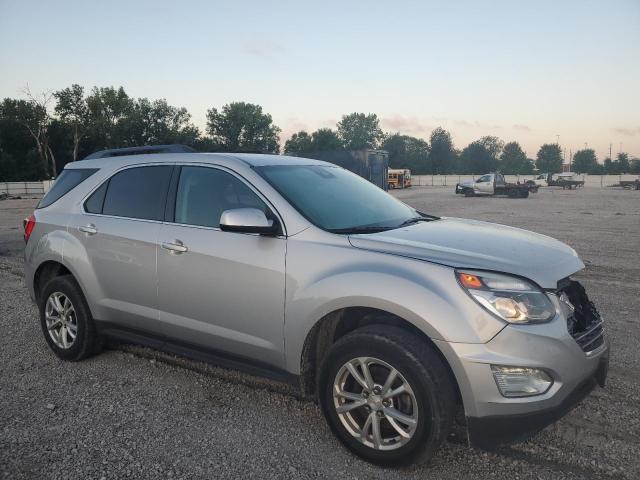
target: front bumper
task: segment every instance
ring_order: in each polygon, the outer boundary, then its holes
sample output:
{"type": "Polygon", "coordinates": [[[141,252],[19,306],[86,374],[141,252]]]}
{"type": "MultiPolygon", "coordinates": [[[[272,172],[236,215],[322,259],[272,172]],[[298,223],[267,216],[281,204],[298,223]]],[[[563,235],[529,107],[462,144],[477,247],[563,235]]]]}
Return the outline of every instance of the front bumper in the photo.
{"type": "MultiPolygon", "coordinates": [[[[490,341],[484,344],[469,344],[435,341],[448,362],[456,378],[462,399],[471,443],[484,446],[513,442],[548,425],[563,416],[590,392],[597,384],[604,385],[608,368],[609,346],[606,336],[593,350],[586,351],[570,333],[565,315],[559,312],[551,322],[537,325],[508,325],[490,341]],[[543,394],[528,397],[506,398],[500,393],[493,376],[490,365],[542,368],[553,380],[551,387],[543,394]]],[[[551,295],[557,311],[562,312],[557,296],[551,295]]]]}
{"type": "Polygon", "coordinates": [[[467,417],[467,426],[469,443],[474,446],[487,449],[493,448],[503,444],[507,444],[525,440],[533,434],[563,417],[588,395],[598,384],[601,388],[605,386],[608,369],[609,356],[607,350],[599,359],[598,367],[594,373],[570,392],[560,404],[554,407],[530,413],[510,415],[496,415],[481,417],[467,417]]]}

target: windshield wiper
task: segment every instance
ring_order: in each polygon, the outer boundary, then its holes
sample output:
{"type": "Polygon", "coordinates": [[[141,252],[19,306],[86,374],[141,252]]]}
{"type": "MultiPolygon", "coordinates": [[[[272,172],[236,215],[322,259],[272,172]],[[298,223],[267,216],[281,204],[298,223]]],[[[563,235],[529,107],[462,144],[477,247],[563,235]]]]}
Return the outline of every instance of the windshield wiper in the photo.
{"type": "Polygon", "coordinates": [[[411,225],[419,222],[426,221],[433,221],[438,219],[438,217],[426,216],[422,216],[418,217],[414,217],[409,219],[405,221],[393,228],[400,228],[402,227],[411,225]]]}
{"type": "Polygon", "coordinates": [[[333,229],[327,230],[332,233],[341,234],[348,234],[371,233],[376,233],[388,230],[393,227],[368,226],[367,226],[361,227],[353,227],[333,229]]]}

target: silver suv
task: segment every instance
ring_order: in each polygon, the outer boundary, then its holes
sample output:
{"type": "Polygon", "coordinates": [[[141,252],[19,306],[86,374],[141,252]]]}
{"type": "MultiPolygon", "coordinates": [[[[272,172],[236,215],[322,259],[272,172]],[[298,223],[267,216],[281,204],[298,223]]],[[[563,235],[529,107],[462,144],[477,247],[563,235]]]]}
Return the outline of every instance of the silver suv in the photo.
{"type": "Polygon", "coordinates": [[[469,443],[486,447],[520,440],[559,418],[606,378],[609,351],[602,320],[580,284],[569,277],[585,267],[573,249],[549,237],[506,226],[456,218],[440,218],[416,211],[354,174],[326,162],[291,157],[250,154],[165,153],[102,158],[70,163],[25,223],[26,283],[40,310],[42,330],[51,349],[62,359],[76,361],[96,353],[105,337],[113,337],[295,383],[304,396],[317,399],[332,430],[349,449],[371,462],[388,465],[430,459],[456,422],[467,428],[469,443]]]}

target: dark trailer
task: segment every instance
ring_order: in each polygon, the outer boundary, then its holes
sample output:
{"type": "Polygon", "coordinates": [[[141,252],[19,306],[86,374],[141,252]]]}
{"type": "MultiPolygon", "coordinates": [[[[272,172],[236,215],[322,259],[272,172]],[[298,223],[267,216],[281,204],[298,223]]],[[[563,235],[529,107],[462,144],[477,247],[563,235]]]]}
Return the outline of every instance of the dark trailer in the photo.
{"type": "Polygon", "coordinates": [[[335,164],[353,172],[364,178],[384,190],[388,190],[388,152],[383,150],[367,149],[359,150],[346,150],[306,152],[298,154],[298,156],[325,161],[335,164]]]}

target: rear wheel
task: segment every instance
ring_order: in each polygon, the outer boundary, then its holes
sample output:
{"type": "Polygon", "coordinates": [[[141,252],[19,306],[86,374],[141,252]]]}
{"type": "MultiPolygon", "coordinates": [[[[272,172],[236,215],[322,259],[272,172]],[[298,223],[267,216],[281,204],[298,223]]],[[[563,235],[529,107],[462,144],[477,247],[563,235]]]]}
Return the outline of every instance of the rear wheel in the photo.
{"type": "Polygon", "coordinates": [[[455,401],[453,384],[446,366],[431,346],[414,335],[396,327],[377,325],[359,329],[343,337],[331,348],[322,366],[319,389],[321,407],[330,427],[347,448],[368,461],[383,465],[394,465],[429,460],[446,437],[452,424],[455,401]]]}
{"type": "Polygon", "coordinates": [[[47,283],[40,294],[40,308],[41,325],[46,341],[53,352],[62,359],[72,361],[82,360],[96,353],[99,348],[99,341],[91,315],[85,299],[79,286],[72,276],[68,275],[54,278],[47,283]]]}

